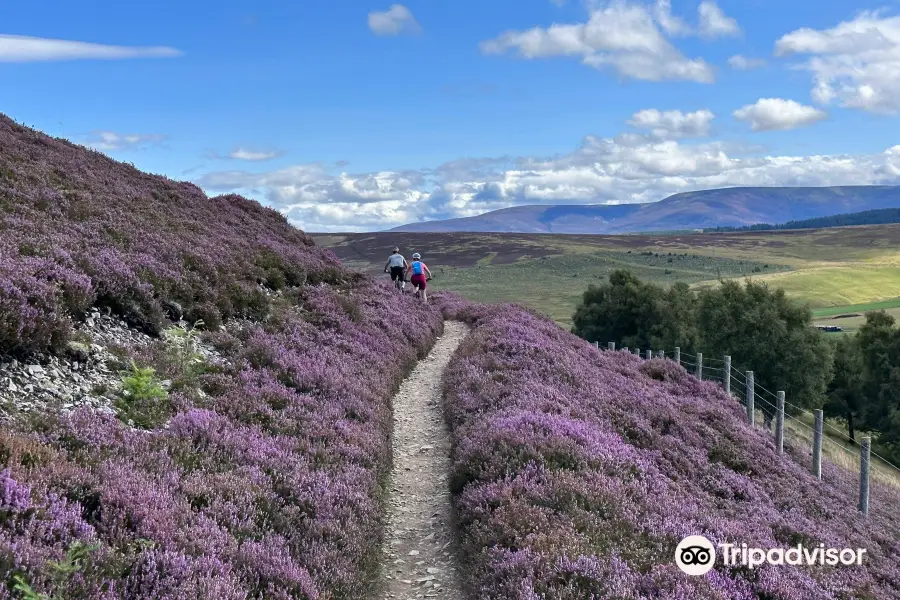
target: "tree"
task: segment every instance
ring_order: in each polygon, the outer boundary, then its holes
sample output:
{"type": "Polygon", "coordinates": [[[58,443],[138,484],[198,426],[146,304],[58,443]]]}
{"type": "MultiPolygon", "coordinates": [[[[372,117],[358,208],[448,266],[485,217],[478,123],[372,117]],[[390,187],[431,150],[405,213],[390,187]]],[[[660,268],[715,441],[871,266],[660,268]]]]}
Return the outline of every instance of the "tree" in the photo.
{"type": "Polygon", "coordinates": [[[880,432],[878,442],[892,449],[892,454],[898,455],[900,446],[900,330],[896,329],[894,318],[883,311],[879,311],[866,314],[866,322],[857,333],[862,365],[861,374],[862,383],[861,388],[866,399],[862,416],[867,428],[880,432]]]}
{"type": "MultiPolygon", "coordinates": [[[[742,286],[734,281],[724,281],[716,288],[704,290],[699,294],[696,320],[700,345],[709,356],[731,355],[733,367],[741,371],[752,370],[759,385],[769,391],[784,390],[792,403],[811,408],[822,406],[827,383],[832,376],[833,350],[823,335],[811,326],[812,315],[809,309],[791,302],[781,289],[771,290],[764,283],[748,281],[742,286]]],[[[758,407],[762,410],[769,425],[774,414],[774,399],[760,389],[758,407]]]]}
{"type": "Polygon", "coordinates": [[[862,418],[866,408],[865,403],[866,397],[862,390],[863,382],[862,372],[863,366],[863,361],[858,337],[842,336],[835,342],[833,376],[827,387],[825,404],[823,408],[826,416],[844,419],[847,423],[850,440],[855,441],[855,433],[858,428],[865,428],[862,418]]]}
{"type": "Polygon", "coordinates": [[[574,315],[572,332],[591,342],[614,341],[623,346],[646,349],[663,348],[679,345],[688,348],[693,340],[693,310],[695,299],[692,291],[684,284],[677,284],[667,292],[657,285],[643,282],[626,270],[617,270],[610,275],[609,283],[589,287],[574,315]]]}

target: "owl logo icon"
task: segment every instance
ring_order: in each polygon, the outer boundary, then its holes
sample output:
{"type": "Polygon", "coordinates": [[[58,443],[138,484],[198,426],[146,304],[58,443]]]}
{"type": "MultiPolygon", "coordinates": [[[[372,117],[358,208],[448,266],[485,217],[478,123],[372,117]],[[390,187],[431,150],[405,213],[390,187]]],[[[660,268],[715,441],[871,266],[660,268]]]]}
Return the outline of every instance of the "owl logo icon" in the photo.
{"type": "Polygon", "coordinates": [[[675,557],[676,565],[685,573],[692,576],[700,576],[709,572],[715,566],[715,549],[713,545],[709,540],[702,536],[688,536],[681,541],[676,548],[675,557]]]}

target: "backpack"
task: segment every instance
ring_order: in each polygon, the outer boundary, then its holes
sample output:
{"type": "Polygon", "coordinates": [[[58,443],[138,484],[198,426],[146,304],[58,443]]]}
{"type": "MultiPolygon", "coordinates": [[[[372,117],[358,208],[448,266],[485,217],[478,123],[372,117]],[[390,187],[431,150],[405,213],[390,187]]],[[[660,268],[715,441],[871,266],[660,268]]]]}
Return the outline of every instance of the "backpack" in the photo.
{"type": "Polygon", "coordinates": [[[413,274],[415,275],[419,275],[423,274],[423,263],[420,261],[415,261],[412,265],[413,274]]]}

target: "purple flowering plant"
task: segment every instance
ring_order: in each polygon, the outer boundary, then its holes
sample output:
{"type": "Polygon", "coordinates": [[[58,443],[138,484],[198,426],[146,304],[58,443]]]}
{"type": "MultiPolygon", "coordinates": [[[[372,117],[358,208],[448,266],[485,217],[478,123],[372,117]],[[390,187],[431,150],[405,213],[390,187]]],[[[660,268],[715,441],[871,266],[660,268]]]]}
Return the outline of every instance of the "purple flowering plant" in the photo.
{"type": "MultiPolygon", "coordinates": [[[[234,195],[208,199],[197,187],[145,174],[95,152],[44,136],[0,116],[0,355],[52,350],[63,344],[71,326],[90,306],[105,306],[147,332],[157,333],[169,317],[205,321],[208,340],[222,355],[224,364],[192,374],[193,386],[171,390],[167,415],[136,430],[114,416],[83,408],[67,414],[42,414],[0,430],[0,600],[21,599],[23,580],[37,594],[58,595],[61,600],[337,600],[363,597],[375,570],[382,533],[384,485],[391,463],[391,397],[416,359],[424,355],[442,329],[441,313],[347,270],[274,211],[234,195]],[[75,548],[90,547],[60,587],[57,568],[75,548]]],[[[133,351],[142,368],[153,358],[133,351]]],[[[159,374],[174,379],[181,373],[164,371],[159,374]]]]}
{"type": "Polygon", "coordinates": [[[857,475],[826,464],[822,482],[808,474],[805,449],[788,447],[789,456],[778,456],[769,432],[749,429],[741,406],[714,383],[698,381],[674,362],[661,359],[645,361],[625,352],[602,352],[544,318],[516,306],[477,306],[447,295],[437,297],[445,316],[470,322],[475,326],[450,363],[444,382],[444,407],[453,442],[451,482],[468,585],[474,597],[489,599],[683,599],[886,600],[900,597],[900,519],[894,509],[900,498],[895,488],[874,483],[869,518],[856,512],[857,475]],[[810,547],[865,548],[865,561],[859,566],[812,566],[768,565],[754,569],[718,563],[706,576],[690,577],[675,566],[675,545],[688,535],[703,535],[714,543],[728,542],[763,548],[810,547]]]}

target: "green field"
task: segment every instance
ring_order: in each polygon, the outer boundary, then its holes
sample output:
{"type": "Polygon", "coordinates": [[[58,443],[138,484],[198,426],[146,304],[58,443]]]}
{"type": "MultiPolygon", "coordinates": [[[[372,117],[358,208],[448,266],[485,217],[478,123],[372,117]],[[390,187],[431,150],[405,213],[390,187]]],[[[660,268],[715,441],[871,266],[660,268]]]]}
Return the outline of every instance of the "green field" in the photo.
{"type": "Polygon", "coordinates": [[[900,298],[896,298],[886,301],[842,306],[817,309],[813,310],[813,314],[815,318],[821,318],[842,315],[852,313],[863,313],[867,312],[900,308],[900,298]]]}
{"type": "Polygon", "coordinates": [[[843,333],[853,334],[866,322],[866,312],[883,310],[900,323],[900,298],[891,301],[835,307],[813,311],[815,325],[834,325],[839,326],[843,329],[843,333]]]}
{"type": "Polygon", "coordinates": [[[784,289],[789,296],[814,308],[818,323],[837,324],[851,330],[864,321],[864,316],[835,320],[829,318],[844,313],[864,315],[864,311],[883,308],[900,315],[900,224],[815,230],[689,234],[600,236],[581,235],[472,233],[381,233],[312,235],[317,243],[333,250],[347,265],[379,275],[391,247],[398,244],[407,256],[418,250],[436,275],[431,287],[455,291],[477,301],[520,302],[549,315],[562,325],[569,326],[575,308],[587,286],[604,280],[616,268],[626,268],[643,279],[667,285],[680,281],[699,287],[716,285],[719,279],[752,277],[784,289]]]}
{"type": "Polygon", "coordinates": [[[524,303],[549,315],[562,325],[569,326],[574,309],[588,285],[604,282],[615,269],[624,268],[645,280],[667,285],[680,281],[691,284],[721,277],[725,278],[745,276],[765,272],[784,270],[784,266],[705,256],[640,254],[616,252],[596,252],[588,254],[580,253],[548,256],[537,259],[528,259],[506,264],[492,264],[489,259],[470,267],[436,267],[434,283],[436,288],[454,290],[473,300],[490,302],[497,301],[524,303]]]}

